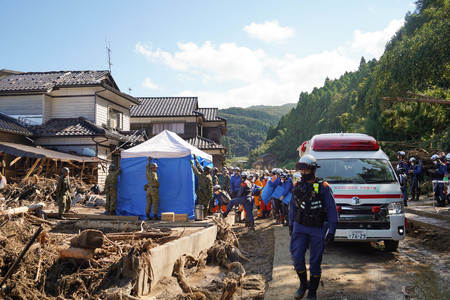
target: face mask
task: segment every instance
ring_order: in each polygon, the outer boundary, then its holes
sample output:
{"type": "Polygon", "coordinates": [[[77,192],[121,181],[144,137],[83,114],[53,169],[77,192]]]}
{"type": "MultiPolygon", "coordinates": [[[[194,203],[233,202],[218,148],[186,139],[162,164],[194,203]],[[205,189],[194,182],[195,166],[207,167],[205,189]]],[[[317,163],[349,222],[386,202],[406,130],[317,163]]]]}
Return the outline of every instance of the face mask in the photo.
{"type": "Polygon", "coordinates": [[[264,176],[264,179],[268,179],[268,176],[264,176]]]}
{"type": "Polygon", "coordinates": [[[412,166],[414,166],[414,163],[411,163],[412,166]]]}
{"type": "Polygon", "coordinates": [[[281,182],[284,183],[285,181],[285,179],[281,179],[281,182]]]}
{"type": "Polygon", "coordinates": [[[306,181],[308,181],[314,179],[314,175],[315,177],[314,173],[309,173],[311,174],[302,174],[302,178],[306,181]]]}
{"type": "Polygon", "coordinates": [[[437,165],[438,161],[434,160],[436,161],[433,161],[433,164],[437,165]]]}

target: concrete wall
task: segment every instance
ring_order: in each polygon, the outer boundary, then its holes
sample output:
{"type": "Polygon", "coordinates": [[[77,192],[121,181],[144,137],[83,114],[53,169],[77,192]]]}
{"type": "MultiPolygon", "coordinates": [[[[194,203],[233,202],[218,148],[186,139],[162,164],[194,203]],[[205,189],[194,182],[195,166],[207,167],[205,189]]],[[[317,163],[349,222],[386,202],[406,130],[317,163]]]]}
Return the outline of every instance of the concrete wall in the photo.
{"type": "Polygon", "coordinates": [[[151,263],[154,276],[151,286],[155,286],[163,277],[168,277],[172,276],[173,267],[176,260],[184,254],[188,254],[196,257],[202,250],[206,250],[213,246],[215,240],[217,235],[217,226],[212,226],[185,237],[183,237],[150,250],[152,259],[151,263]]]}

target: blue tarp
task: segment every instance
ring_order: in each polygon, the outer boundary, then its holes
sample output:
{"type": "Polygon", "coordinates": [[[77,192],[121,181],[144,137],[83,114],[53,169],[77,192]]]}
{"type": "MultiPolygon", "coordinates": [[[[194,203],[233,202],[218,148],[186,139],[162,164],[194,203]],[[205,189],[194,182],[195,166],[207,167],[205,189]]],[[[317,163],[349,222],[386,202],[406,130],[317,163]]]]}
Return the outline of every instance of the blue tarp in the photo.
{"type": "Polygon", "coordinates": [[[274,189],[268,182],[265,187],[263,189],[261,193],[261,200],[267,205],[270,201],[270,199],[274,189]]]}
{"type": "MultiPolygon", "coordinates": [[[[173,212],[177,214],[188,214],[189,219],[194,219],[196,177],[191,168],[192,155],[188,155],[180,158],[166,158],[154,159],[151,161],[157,163],[158,167],[157,171],[160,183],[159,192],[159,199],[158,216],[163,212],[173,212]]],[[[145,219],[146,199],[146,191],[144,191],[144,186],[147,182],[145,170],[148,161],[148,157],[134,157],[132,158],[121,158],[121,165],[122,173],[119,177],[118,185],[117,208],[117,215],[125,215],[138,216],[145,219]]],[[[197,157],[201,164],[212,166],[210,162],[204,160],[198,156],[197,157]]]]}

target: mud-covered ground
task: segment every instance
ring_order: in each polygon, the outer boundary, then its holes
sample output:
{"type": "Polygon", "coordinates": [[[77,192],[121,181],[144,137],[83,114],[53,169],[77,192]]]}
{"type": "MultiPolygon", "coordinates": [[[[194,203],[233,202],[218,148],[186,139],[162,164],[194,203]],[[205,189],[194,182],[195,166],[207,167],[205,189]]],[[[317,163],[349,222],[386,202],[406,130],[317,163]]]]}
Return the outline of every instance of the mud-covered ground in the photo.
{"type": "MultiPolygon", "coordinates": [[[[450,299],[450,276],[448,272],[450,265],[450,254],[448,248],[450,241],[448,233],[444,231],[431,230],[418,227],[413,227],[408,230],[406,239],[400,242],[399,251],[392,253],[384,251],[383,243],[337,243],[325,251],[323,259],[323,274],[318,293],[319,299],[450,299]]],[[[283,255],[289,256],[289,241],[288,228],[280,225],[273,225],[273,219],[256,220],[256,231],[251,231],[244,227],[243,223],[234,224],[233,229],[239,238],[241,252],[250,260],[246,261],[240,260],[248,274],[261,274],[266,280],[266,290],[265,299],[293,299],[293,294],[298,286],[298,281],[291,265],[287,264],[286,268],[292,268],[291,282],[284,284],[277,292],[269,291],[269,284],[272,279],[274,248],[275,242],[280,243],[283,255]]],[[[206,286],[212,282],[219,282],[224,270],[216,266],[209,265],[205,270],[189,277],[191,284],[202,286],[206,286]]],[[[175,279],[165,278],[151,294],[159,299],[178,299],[181,292],[175,279]]],[[[239,289],[235,295],[235,299],[262,299],[259,297],[251,297],[245,290],[239,289]]]]}

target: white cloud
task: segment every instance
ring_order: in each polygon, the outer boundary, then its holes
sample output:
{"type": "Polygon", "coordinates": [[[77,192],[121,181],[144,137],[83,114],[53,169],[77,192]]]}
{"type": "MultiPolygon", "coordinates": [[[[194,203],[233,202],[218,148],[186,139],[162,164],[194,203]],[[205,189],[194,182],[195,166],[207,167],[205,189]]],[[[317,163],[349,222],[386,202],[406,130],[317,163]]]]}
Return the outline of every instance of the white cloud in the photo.
{"type": "Polygon", "coordinates": [[[143,87],[147,89],[153,89],[151,90],[158,89],[158,86],[152,82],[153,81],[149,78],[146,78],[142,84],[143,87]]]}
{"type": "Polygon", "coordinates": [[[359,30],[355,30],[352,43],[351,44],[351,50],[361,52],[368,54],[377,59],[382,55],[386,44],[392,37],[400,27],[404,25],[404,20],[399,20],[393,19],[389,24],[384,30],[364,33],[359,30]]]}
{"type": "Polygon", "coordinates": [[[311,92],[314,87],[321,87],[327,77],[335,80],[347,71],[353,71],[358,68],[361,56],[368,58],[367,54],[372,55],[378,58],[383,52],[385,44],[404,22],[394,19],[383,31],[363,33],[357,30],[351,40],[336,49],[301,57],[294,54],[287,54],[283,57],[270,56],[262,50],[239,46],[234,43],[224,43],[215,45],[208,41],[200,45],[190,42],[178,43],[179,50],[172,53],[167,52],[160,49],[154,50],[150,46],[138,43],[135,50],[142,54],[153,64],[163,64],[178,72],[178,81],[193,87],[180,92],[173,96],[198,96],[200,107],[216,107],[223,108],[233,106],[247,107],[253,105],[278,105],[297,102],[300,92],[311,92]],[[215,83],[227,83],[219,85],[215,83]]]}
{"type": "Polygon", "coordinates": [[[277,20],[270,21],[272,22],[267,21],[261,24],[255,23],[252,22],[250,25],[245,26],[242,30],[252,37],[268,43],[273,42],[280,42],[293,37],[295,34],[295,30],[291,27],[284,27],[280,26],[277,20]]]}
{"type": "Polygon", "coordinates": [[[234,43],[223,43],[217,46],[208,41],[200,46],[192,42],[182,43],[177,43],[180,51],[173,54],[158,49],[154,52],[150,46],[139,43],[136,46],[137,52],[143,54],[149,61],[154,63],[161,62],[167,65],[174,70],[185,71],[195,74],[201,74],[201,79],[207,81],[211,80],[211,73],[216,81],[233,80],[240,80],[250,82],[259,80],[263,70],[263,66],[260,59],[266,54],[259,50],[254,51],[245,47],[239,47],[234,43]]]}

